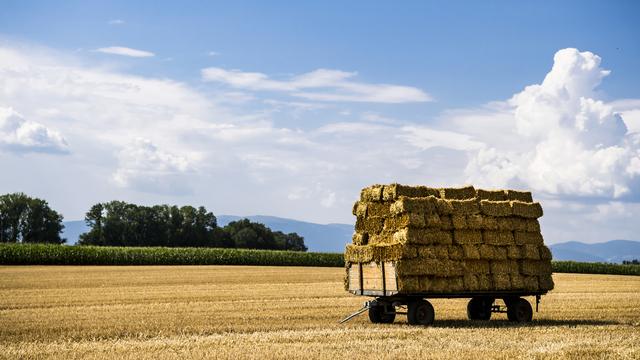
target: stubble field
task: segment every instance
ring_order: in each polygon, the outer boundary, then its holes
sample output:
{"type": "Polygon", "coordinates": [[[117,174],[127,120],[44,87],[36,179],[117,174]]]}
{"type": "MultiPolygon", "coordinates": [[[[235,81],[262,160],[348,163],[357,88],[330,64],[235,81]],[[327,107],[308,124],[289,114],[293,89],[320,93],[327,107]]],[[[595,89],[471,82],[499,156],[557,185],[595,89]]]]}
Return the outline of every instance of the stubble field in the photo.
{"type": "Polygon", "coordinates": [[[466,319],[466,300],[432,300],[436,313],[436,324],[426,328],[409,326],[402,315],[392,325],[372,325],[365,314],[341,326],[336,321],[360,307],[365,299],[347,294],[342,285],[343,268],[212,266],[109,266],[6,266],[0,268],[0,358],[109,358],[152,359],[175,358],[351,358],[544,358],[640,358],[640,277],[632,276],[555,274],[556,290],[543,298],[540,311],[529,325],[515,325],[507,322],[505,314],[497,314],[488,322],[471,322],[466,319]]]}

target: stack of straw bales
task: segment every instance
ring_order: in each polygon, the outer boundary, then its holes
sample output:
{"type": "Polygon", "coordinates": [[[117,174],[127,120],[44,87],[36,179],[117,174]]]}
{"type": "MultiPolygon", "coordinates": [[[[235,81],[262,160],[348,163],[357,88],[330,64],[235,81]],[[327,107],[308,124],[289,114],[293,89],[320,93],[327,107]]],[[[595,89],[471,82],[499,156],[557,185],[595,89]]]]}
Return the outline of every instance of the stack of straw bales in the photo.
{"type": "Polygon", "coordinates": [[[554,286],[551,276],[551,251],[544,245],[538,220],[543,214],[540,204],[532,200],[531,193],[511,190],[482,190],[469,186],[461,188],[431,188],[425,186],[373,185],[362,190],[360,200],[354,204],[353,213],[357,218],[352,244],[347,245],[345,256],[346,264],[395,261],[399,292],[421,292],[436,293],[523,290],[527,291],[550,290],[554,286]]]}

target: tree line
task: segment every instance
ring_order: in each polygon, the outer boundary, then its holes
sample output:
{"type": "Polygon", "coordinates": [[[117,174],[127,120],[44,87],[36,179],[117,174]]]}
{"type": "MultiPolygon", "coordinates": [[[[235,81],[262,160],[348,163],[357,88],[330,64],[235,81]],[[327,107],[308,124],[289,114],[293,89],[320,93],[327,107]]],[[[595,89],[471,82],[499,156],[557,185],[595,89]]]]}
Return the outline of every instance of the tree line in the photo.
{"type": "MultiPolygon", "coordinates": [[[[94,204],[85,215],[85,221],[90,231],[80,235],[78,245],[115,246],[210,247],[307,251],[303,238],[295,233],[285,233],[272,230],[262,224],[252,222],[246,219],[232,222],[223,227],[218,227],[216,216],[203,207],[162,205],[144,206],[118,201],[94,204]]],[[[51,209],[45,200],[33,198],[21,193],[0,196],[0,242],[21,243],[64,243],[66,239],[60,238],[60,233],[64,227],[62,223],[63,216],[51,209]]]]}

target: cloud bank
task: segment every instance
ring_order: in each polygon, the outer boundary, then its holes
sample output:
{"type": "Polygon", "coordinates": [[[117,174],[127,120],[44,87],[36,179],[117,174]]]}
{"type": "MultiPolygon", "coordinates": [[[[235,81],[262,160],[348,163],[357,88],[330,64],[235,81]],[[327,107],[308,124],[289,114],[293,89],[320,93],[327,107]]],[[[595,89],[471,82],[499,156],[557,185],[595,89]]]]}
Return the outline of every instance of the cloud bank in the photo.
{"type": "Polygon", "coordinates": [[[68,145],[66,141],[59,132],[52,130],[37,122],[25,120],[23,116],[18,113],[11,108],[6,108],[0,107],[0,147],[8,151],[17,152],[67,153],[68,149],[68,145]]]}

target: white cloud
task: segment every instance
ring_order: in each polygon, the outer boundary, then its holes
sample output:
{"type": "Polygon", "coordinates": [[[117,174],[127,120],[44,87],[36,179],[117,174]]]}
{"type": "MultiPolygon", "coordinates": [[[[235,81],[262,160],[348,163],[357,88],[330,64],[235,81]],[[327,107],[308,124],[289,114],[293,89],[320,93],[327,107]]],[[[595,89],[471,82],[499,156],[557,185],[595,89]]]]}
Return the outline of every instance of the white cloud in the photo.
{"type": "Polygon", "coordinates": [[[125,23],[125,21],[121,19],[111,19],[113,20],[109,20],[108,23],[110,25],[121,25],[125,23]]]}
{"type": "Polygon", "coordinates": [[[338,70],[324,69],[319,69],[284,80],[273,80],[266,74],[255,72],[243,72],[239,70],[230,70],[214,67],[202,69],[202,78],[206,81],[222,83],[235,88],[257,91],[270,91],[285,92],[292,96],[318,101],[341,102],[405,103],[433,101],[432,97],[424,91],[414,87],[386,84],[371,84],[354,81],[353,79],[357,74],[353,72],[346,72],[338,70]]]}
{"type": "Polygon", "coordinates": [[[152,52],[141,50],[126,47],[116,46],[112,46],[110,47],[105,47],[96,49],[95,51],[98,52],[109,54],[124,56],[140,58],[147,57],[152,57],[156,55],[152,52]]]}
{"type": "Polygon", "coordinates": [[[214,56],[218,56],[219,54],[218,52],[214,51],[208,51],[207,54],[207,56],[214,57],[214,56]]]}
{"type": "MultiPolygon", "coordinates": [[[[502,124],[507,124],[502,131],[491,122],[477,121],[472,125],[481,129],[487,123],[493,131],[484,134],[483,141],[488,145],[473,156],[467,167],[467,173],[471,182],[501,186],[520,184],[540,192],[555,195],[610,197],[619,198],[640,193],[631,186],[637,180],[633,169],[640,147],[631,138],[622,116],[614,111],[614,107],[598,99],[595,90],[602,80],[610,72],[599,67],[601,59],[595,54],[574,49],[562,49],[555,54],[553,67],[541,83],[527,87],[504,104],[500,114],[502,124]],[[504,138],[516,140],[519,144],[512,141],[504,142],[504,138]]],[[[466,121],[457,118],[457,123],[466,121]]]]}
{"type": "Polygon", "coordinates": [[[129,187],[142,191],[175,194],[180,194],[188,191],[187,178],[182,175],[192,169],[192,161],[185,157],[172,154],[161,150],[148,139],[137,138],[126,146],[118,153],[119,167],[113,175],[113,180],[119,187],[129,187]]]}
{"type": "Polygon", "coordinates": [[[50,129],[40,123],[24,119],[24,117],[10,108],[0,107],[0,147],[10,151],[21,152],[35,152],[58,153],[64,153],[68,151],[68,145],[66,141],[59,132],[50,129]]]}

